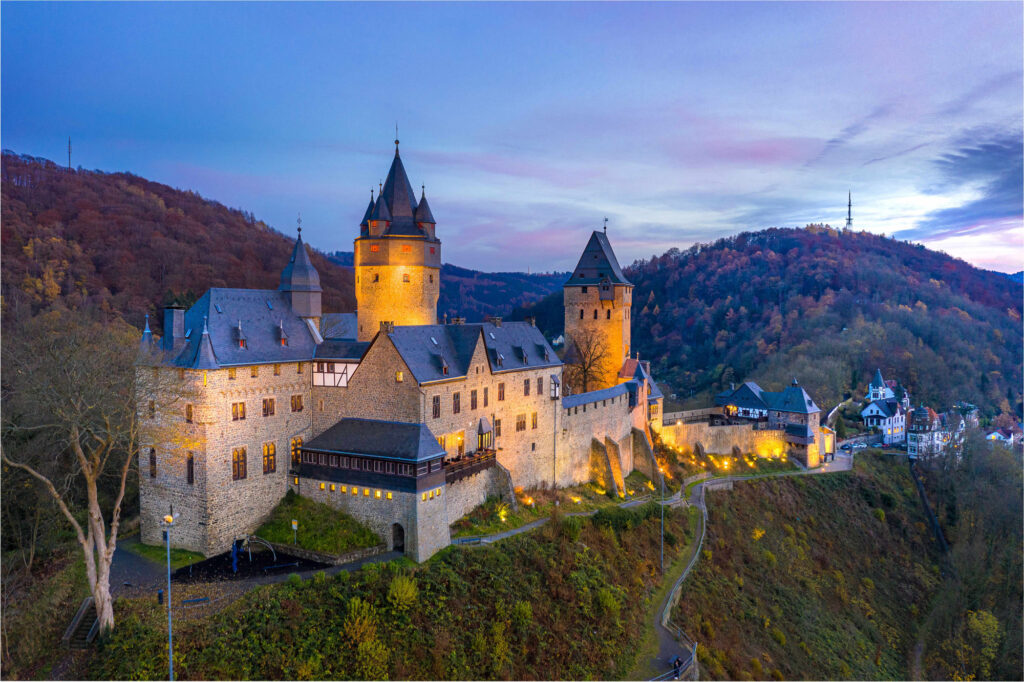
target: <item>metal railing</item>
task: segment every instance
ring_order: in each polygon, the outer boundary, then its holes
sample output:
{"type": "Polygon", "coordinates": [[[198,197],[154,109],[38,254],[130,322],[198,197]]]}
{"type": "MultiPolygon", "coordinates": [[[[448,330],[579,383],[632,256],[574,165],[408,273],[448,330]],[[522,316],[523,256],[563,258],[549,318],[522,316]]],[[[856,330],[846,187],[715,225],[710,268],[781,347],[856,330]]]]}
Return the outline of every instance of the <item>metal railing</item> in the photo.
{"type": "Polygon", "coordinates": [[[450,484],[494,466],[496,462],[496,450],[486,450],[476,454],[467,455],[458,460],[448,460],[443,465],[446,483],[450,484]]]}

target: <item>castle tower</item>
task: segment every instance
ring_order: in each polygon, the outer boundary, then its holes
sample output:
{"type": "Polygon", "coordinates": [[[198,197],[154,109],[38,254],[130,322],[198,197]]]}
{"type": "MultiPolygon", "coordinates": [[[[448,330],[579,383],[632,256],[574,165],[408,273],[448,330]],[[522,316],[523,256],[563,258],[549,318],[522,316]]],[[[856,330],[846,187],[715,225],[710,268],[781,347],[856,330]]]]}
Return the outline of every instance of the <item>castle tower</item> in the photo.
{"type": "Polygon", "coordinates": [[[571,277],[563,287],[566,343],[570,354],[579,352],[584,356],[597,354],[601,358],[594,382],[586,386],[589,391],[616,385],[619,371],[631,348],[631,309],[633,285],[625,278],[605,233],[594,231],[571,277]]]}
{"type": "Polygon", "coordinates": [[[301,237],[301,221],[299,222],[298,235],[291,258],[281,274],[281,283],[278,290],[289,294],[291,306],[296,315],[305,318],[309,318],[318,323],[322,313],[321,302],[322,291],[318,273],[311,261],[308,253],[301,237]]]}
{"type": "Polygon", "coordinates": [[[389,322],[399,326],[435,324],[440,281],[440,242],[435,235],[435,222],[423,191],[418,203],[401,160],[396,139],[396,151],[387,179],[375,203],[372,198],[360,227],[360,236],[354,240],[354,258],[356,282],[358,341],[370,341],[379,330],[382,322],[389,322]]]}

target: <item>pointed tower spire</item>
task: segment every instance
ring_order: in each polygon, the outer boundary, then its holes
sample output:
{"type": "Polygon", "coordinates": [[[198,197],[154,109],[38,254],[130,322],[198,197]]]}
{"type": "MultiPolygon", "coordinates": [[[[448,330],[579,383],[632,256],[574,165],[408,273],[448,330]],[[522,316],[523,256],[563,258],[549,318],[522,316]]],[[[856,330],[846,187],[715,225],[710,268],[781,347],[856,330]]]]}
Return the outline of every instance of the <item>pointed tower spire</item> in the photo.
{"type": "Polygon", "coordinates": [[[145,316],[145,324],[140,343],[140,352],[147,353],[152,350],[154,346],[153,337],[149,323],[149,315],[148,312],[145,316]]]}
{"type": "Polygon", "coordinates": [[[425,196],[425,185],[421,185],[421,198],[416,209],[414,219],[417,223],[435,225],[436,221],[433,216],[430,208],[425,196]]]}
{"type": "Polygon", "coordinates": [[[301,223],[300,221],[299,233],[289,262],[282,271],[279,290],[290,294],[292,310],[301,317],[312,317],[319,318],[321,314],[321,289],[319,274],[313,265],[301,236],[301,223]]]}
{"type": "Polygon", "coordinates": [[[207,317],[203,316],[203,329],[202,334],[196,347],[196,353],[191,366],[194,369],[218,369],[219,367],[213,348],[208,328],[207,317]]]}

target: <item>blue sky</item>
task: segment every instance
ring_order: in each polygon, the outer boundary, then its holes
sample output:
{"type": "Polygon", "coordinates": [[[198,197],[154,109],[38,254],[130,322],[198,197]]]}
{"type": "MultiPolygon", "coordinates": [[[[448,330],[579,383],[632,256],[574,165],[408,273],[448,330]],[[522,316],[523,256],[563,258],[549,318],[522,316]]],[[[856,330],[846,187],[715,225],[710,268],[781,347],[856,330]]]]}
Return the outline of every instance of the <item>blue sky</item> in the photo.
{"type": "Polygon", "coordinates": [[[0,4],[0,141],[5,149],[63,161],[69,134],[74,142],[73,164],[108,171],[125,170],[245,209],[290,235],[300,210],[307,240],[323,250],[349,250],[371,190],[387,175],[397,120],[403,159],[415,187],[425,183],[447,262],[487,270],[571,270],[589,233],[609,217],[609,234],[622,262],[746,230],[820,222],[843,225],[848,190],[853,192],[855,227],[917,241],[990,269],[1016,271],[1024,268],[1022,109],[1024,87],[1021,3],[513,3],[509,4],[263,3],[5,3],[0,4]]]}

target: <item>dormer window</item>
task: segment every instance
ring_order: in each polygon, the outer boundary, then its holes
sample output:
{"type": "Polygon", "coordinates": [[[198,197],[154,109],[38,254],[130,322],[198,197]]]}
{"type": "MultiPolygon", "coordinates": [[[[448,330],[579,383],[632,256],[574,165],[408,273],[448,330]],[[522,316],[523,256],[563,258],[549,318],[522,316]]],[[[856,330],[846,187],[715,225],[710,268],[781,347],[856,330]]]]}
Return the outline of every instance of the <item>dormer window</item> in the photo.
{"type": "Polygon", "coordinates": [[[238,324],[236,328],[236,339],[237,339],[239,348],[243,349],[247,348],[247,340],[245,335],[242,329],[242,323],[239,318],[238,324]]]}
{"type": "Polygon", "coordinates": [[[283,319],[279,321],[278,332],[279,341],[281,346],[284,347],[288,346],[288,337],[283,327],[283,319]]]}

